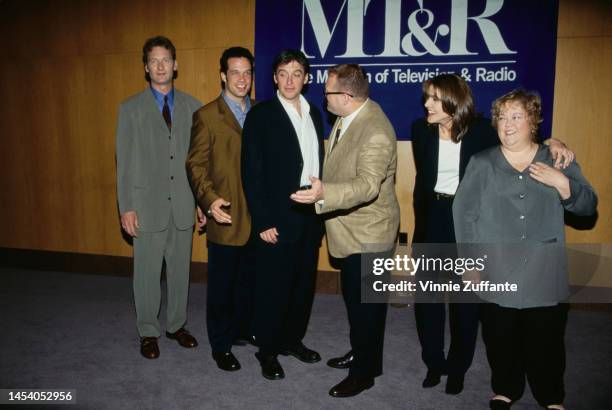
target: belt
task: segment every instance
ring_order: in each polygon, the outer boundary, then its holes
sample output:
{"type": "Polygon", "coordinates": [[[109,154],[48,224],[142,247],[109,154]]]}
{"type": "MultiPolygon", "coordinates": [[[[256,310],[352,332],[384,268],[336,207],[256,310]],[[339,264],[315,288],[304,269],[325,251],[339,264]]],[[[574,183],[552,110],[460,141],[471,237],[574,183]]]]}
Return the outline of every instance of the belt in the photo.
{"type": "Polygon", "coordinates": [[[433,194],[433,198],[436,200],[452,200],[454,199],[454,195],[447,194],[443,193],[434,192],[433,194]]]}

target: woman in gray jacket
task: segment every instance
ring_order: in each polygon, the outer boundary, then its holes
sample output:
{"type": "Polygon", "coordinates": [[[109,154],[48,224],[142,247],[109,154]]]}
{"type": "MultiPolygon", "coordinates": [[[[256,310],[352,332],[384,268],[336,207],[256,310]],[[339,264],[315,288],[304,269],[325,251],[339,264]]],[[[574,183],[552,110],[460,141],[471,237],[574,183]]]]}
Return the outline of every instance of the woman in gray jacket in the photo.
{"type": "Polygon", "coordinates": [[[534,396],[540,405],[547,408],[563,408],[564,392],[563,376],[565,365],[564,335],[567,318],[567,304],[562,303],[569,295],[567,262],[565,253],[564,210],[580,215],[595,214],[597,202],[596,194],[575,162],[563,170],[555,169],[549,148],[536,142],[538,125],[541,121],[541,100],[536,94],[515,90],[497,99],[493,104],[493,125],[497,130],[501,145],[484,151],[472,157],[455,197],[453,208],[456,239],[461,251],[487,257],[485,269],[476,276],[481,298],[487,302],[483,307],[483,336],[492,373],[492,387],[495,394],[489,405],[494,409],[506,409],[523,395],[526,375],[534,396]]]}

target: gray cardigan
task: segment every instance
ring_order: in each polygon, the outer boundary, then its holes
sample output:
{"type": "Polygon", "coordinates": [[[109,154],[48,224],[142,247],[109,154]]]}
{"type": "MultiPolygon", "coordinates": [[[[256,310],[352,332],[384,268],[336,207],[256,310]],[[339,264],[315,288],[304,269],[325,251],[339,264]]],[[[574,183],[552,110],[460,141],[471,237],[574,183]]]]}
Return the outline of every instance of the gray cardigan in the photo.
{"type": "MultiPolygon", "coordinates": [[[[482,257],[486,255],[485,268],[480,277],[493,283],[515,283],[519,290],[480,293],[480,298],[506,307],[523,308],[555,305],[569,296],[567,259],[565,249],[564,210],[580,215],[590,215],[596,212],[597,196],[575,162],[562,171],[570,180],[571,197],[563,201],[556,190],[531,178],[527,169],[521,173],[512,167],[501,152],[501,146],[496,146],[473,156],[456,194],[453,206],[453,212],[457,243],[462,256],[482,257]]],[[[533,162],[539,161],[552,166],[553,160],[548,147],[540,145],[533,162]]]]}

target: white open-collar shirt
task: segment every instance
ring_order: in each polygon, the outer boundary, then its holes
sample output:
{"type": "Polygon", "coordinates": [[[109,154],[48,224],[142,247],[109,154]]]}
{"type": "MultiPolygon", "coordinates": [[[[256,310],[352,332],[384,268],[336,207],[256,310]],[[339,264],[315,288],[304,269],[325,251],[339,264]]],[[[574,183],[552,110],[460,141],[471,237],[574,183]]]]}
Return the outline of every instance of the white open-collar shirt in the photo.
{"type": "Polygon", "coordinates": [[[310,106],[306,99],[301,95],[299,96],[300,100],[301,115],[291,103],[284,99],[277,90],[277,96],[288,115],[295,131],[297,135],[304,165],[303,166],[300,181],[300,186],[309,185],[311,184],[309,177],[313,176],[318,178],[320,169],[319,158],[319,144],[315,127],[310,114],[310,106]]]}

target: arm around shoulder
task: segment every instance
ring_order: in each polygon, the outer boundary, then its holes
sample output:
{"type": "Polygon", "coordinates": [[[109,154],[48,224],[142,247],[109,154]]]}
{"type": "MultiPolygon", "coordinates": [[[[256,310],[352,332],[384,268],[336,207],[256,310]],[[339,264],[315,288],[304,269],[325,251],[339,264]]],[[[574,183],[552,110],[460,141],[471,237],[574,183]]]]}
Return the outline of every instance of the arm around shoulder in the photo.
{"type": "Polygon", "coordinates": [[[579,166],[576,162],[572,162],[563,172],[569,180],[570,190],[570,197],[561,201],[566,210],[577,215],[586,216],[595,214],[597,206],[598,200],[597,196],[593,188],[583,175],[579,166]]]}

